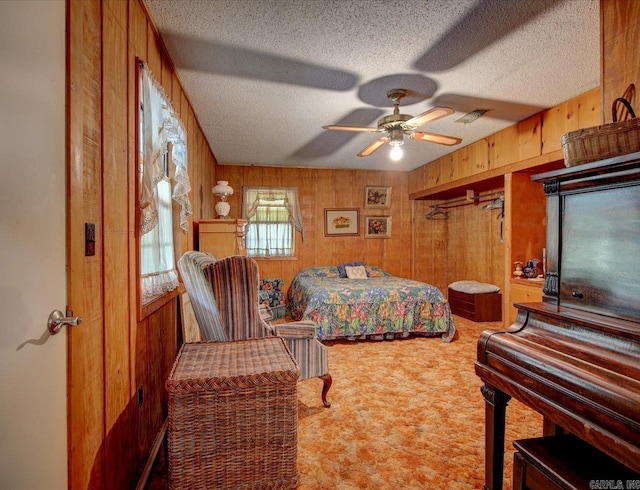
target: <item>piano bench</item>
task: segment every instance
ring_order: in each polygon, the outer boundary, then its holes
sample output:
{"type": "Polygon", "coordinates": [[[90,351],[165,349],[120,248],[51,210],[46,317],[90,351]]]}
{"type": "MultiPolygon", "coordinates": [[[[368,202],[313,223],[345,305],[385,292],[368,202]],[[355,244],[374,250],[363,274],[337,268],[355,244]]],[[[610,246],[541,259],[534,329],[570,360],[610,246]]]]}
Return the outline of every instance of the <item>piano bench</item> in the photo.
{"type": "Polygon", "coordinates": [[[502,294],[498,292],[488,293],[474,293],[476,294],[467,293],[448,288],[448,300],[453,314],[463,317],[476,322],[481,322],[502,321],[502,294]]]}
{"type": "Polygon", "coordinates": [[[640,484],[640,475],[571,434],[553,436],[513,441],[515,449],[513,471],[513,490],[573,490],[595,488],[619,488],[615,482],[633,482],[633,488],[640,484]]]}

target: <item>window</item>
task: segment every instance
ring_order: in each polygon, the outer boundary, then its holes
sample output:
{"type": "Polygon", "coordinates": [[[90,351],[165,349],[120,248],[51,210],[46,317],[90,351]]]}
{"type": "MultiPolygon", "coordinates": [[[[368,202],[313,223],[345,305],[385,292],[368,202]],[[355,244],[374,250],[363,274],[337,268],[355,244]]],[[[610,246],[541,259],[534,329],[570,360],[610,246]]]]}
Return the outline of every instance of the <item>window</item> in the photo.
{"type": "Polygon", "coordinates": [[[294,228],[304,235],[299,208],[297,188],[283,188],[243,187],[243,217],[247,220],[246,237],[246,248],[248,256],[257,257],[293,257],[295,253],[295,243],[294,228]]]}
{"type": "MultiPolygon", "coordinates": [[[[162,293],[173,290],[177,285],[177,275],[175,271],[173,231],[172,194],[171,184],[168,173],[168,165],[164,164],[163,178],[155,185],[154,194],[157,213],[157,225],[141,237],[141,269],[143,304],[149,302],[162,293]]],[[[167,162],[169,155],[165,154],[162,159],[167,162]]]]}
{"type": "Polygon", "coordinates": [[[188,216],[192,214],[188,194],[190,188],[186,164],[186,138],[184,129],[162,89],[144,63],[140,63],[139,118],[139,188],[141,301],[143,305],[149,303],[164,293],[174,290],[178,284],[178,275],[175,267],[174,222],[173,201],[180,206],[180,227],[184,232],[188,231],[188,216]]]}

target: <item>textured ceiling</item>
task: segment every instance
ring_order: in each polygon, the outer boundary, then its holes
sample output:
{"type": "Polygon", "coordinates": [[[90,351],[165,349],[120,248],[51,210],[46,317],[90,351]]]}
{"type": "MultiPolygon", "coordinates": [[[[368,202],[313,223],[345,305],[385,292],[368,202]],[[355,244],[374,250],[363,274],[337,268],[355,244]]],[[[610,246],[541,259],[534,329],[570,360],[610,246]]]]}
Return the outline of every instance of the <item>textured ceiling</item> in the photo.
{"type": "Polygon", "coordinates": [[[341,168],[410,170],[491,134],[529,116],[592,89],[599,85],[599,0],[145,0],[219,164],[244,164],[341,168]],[[398,162],[390,161],[388,144],[367,158],[355,155],[380,135],[373,133],[325,131],[320,127],[331,124],[374,126],[379,118],[392,112],[392,104],[385,94],[396,87],[410,90],[400,107],[402,113],[416,115],[436,106],[449,106],[457,113],[419,128],[424,131],[460,137],[463,143],[452,147],[410,140],[404,144],[404,157],[398,162]],[[470,125],[455,121],[474,109],[491,110],[470,125]]]}

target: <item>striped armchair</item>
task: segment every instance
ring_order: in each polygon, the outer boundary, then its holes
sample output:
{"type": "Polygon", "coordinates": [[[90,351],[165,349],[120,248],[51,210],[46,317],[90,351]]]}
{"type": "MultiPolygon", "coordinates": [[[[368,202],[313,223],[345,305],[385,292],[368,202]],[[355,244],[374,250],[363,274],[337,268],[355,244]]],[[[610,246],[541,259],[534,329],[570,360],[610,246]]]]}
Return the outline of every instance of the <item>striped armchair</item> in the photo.
{"type": "Polygon", "coordinates": [[[328,370],[328,355],[326,347],[316,338],[314,323],[307,321],[284,323],[273,325],[265,322],[260,312],[259,297],[259,273],[257,264],[253,259],[242,256],[232,256],[218,261],[211,255],[203,252],[188,251],[178,260],[178,267],[190,298],[203,340],[227,341],[276,335],[283,338],[301,370],[300,380],[318,377],[323,380],[322,399],[324,405],[328,408],[327,394],[333,382],[328,370]]]}

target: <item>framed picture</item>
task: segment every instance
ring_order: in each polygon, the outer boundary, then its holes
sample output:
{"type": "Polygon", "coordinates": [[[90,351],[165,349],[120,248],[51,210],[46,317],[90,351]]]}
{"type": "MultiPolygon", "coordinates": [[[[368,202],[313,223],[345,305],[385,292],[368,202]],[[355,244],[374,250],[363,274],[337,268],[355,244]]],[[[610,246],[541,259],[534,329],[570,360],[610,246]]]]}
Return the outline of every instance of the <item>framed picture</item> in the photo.
{"type": "Polygon", "coordinates": [[[352,236],[360,234],[359,227],[359,208],[332,208],[330,209],[325,209],[325,236],[352,236]]]}
{"type": "Polygon", "coordinates": [[[382,187],[367,186],[365,189],[365,208],[390,208],[391,193],[392,187],[382,187]]]}
{"type": "Polygon", "coordinates": [[[365,219],[365,238],[391,238],[391,216],[367,216],[365,219]]]}

